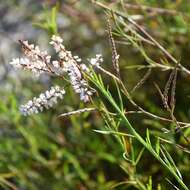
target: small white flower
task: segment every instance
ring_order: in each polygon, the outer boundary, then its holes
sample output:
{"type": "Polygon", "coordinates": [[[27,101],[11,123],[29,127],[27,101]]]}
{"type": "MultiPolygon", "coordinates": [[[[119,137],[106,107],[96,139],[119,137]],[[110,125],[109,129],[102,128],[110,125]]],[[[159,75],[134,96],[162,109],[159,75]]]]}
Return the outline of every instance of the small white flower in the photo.
{"type": "Polygon", "coordinates": [[[73,56],[73,57],[79,64],[82,60],[83,59],[79,58],[79,56],[73,56]]]}
{"type": "Polygon", "coordinates": [[[56,61],[52,61],[52,65],[56,68],[59,68],[60,67],[59,62],[55,60],[56,61]]]}
{"type": "Polygon", "coordinates": [[[55,35],[53,35],[51,39],[52,41],[49,43],[53,42],[62,43],[63,41],[64,40],[60,37],[55,35]]]}
{"type": "Polygon", "coordinates": [[[119,60],[120,55],[118,53],[117,56],[114,58],[117,60],[119,60]]]}
{"type": "Polygon", "coordinates": [[[59,54],[60,59],[67,59],[67,55],[65,51],[60,51],[59,54]]]}
{"type": "Polygon", "coordinates": [[[90,60],[90,64],[94,66],[99,67],[100,65],[103,61],[102,55],[100,54],[96,54],[96,57],[95,58],[91,58],[90,60]]]}
{"type": "Polygon", "coordinates": [[[80,66],[81,70],[87,73],[91,72],[90,71],[88,67],[84,64],[80,64],[80,66]]]}
{"type": "Polygon", "coordinates": [[[15,59],[11,59],[13,60],[9,63],[15,67],[20,68],[21,67],[20,63],[20,59],[18,58],[13,58],[15,59]]]}
{"type": "Polygon", "coordinates": [[[51,59],[51,56],[50,55],[46,55],[45,58],[47,63],[50,63],[51,59]]]}
{"type": "Polygon", "coordinates": [[[56,52],[62,51],[60,50],[65,48],[64,47],[62,44],[63,40],[61,37],[54,35],[53,35],[51,39],[50,44],[53,45],[54,48],[56,52]]]}
{"type": "Polygon", "coordinates": [[[96,65],[97,63],[97,62],[96,58],[91,58],[90,62],[92,65],[96,65]]]}

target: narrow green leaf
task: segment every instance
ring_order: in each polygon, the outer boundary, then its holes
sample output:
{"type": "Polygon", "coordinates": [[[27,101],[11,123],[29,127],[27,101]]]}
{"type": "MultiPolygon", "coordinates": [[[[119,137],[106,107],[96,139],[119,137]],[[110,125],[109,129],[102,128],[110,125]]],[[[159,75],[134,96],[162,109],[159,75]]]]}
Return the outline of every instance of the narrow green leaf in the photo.
{"type": "Polygon", "coordinates": [[[159,156],[160,150],[160,142],[159,138],[157,138],[156,145],[156,152],[159,156]]]}
{"type": "Polygon", "coordinates": [[[145,147],[143,147],[139,153],[136,159],[135,164],[136,166],[138,164],[142,156],[145,149],[145,147]]]}

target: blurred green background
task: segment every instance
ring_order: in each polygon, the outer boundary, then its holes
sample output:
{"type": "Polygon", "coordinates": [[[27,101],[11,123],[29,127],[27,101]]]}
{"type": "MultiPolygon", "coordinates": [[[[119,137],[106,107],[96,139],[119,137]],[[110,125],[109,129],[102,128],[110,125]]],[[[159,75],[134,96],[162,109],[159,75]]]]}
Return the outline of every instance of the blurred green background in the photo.
{"type": "MultiPolygon", "coordinates": [[[[66,189],[71,190],[90,190],[125,189],[141,189],[140,185],[134,185],[138,182],[147,185],[151,175],[153,180],[153,189],[174,189],[165,179],[169,174],[145,151],[137,167],[133,165],[123,158],[123,149],[114,136],[95,133],[92,129],[104,129],[104,120],[95,112],[78,115],[65,118],[57,118],[59,114],[81,108],[85,106],[73,92],[69,91],[66,97],[55,108],[36,115],[25,117],[19,113],[19,105],[24,103],[28,100],[49,88],[53,84],[64,85],[64,82],[56,78],[45,75],[36,78],[26,71],[17,71],[9,65],[10,59],[21,55],[21,50],[18,43],[18,39],[26,39],[33,43],[38,44],[43,49],[48,49],[49,40],[52,34],[57,32],[63,37],[65,46],[72,51],[74,55],[78,55],[85,60],[93,56],[97,53],[102,53],[104,58],[104,67],[112,72],[111,59],[111,51],[106,31],[106,15],[103,9],[97,6],[90,1],[86,0],[77,1],[73,0],[62,1],[48,0],[39,1],[31,0],[0,0],[0,122],[0,189],[39,190],[39,189],[54,190],[66,189]],[[132,181],[133,183],[128,184],[127,181],[132,181]]],[[[152,13],[143,10],[126,7],[126,13],[141,18],[138,22],[178,59],[185,66],[189,69],[190,47],[190,4],[188,0],[144,0],[115,1],[101,1],[113,7],[121,6],[121,2],[129,4],[144,5],[152,7],[159,7],[178,11],[181,13],[173,15],[152,13]]],[[[146,65],[146,61],[136,48],[129,44],[123,43],[126,39],[116,36],[116,44],[120,58],[121,75],[128,89],[132,89],[145,73],[147,69],[129,69],[128,66],[139,65],[146,65]]],[[[164,116],[166,115],[159,95],[153,84],[153,80],[163,89],[169,75],[169,71],[163,71],[159,69],[152,69],[151,75],[143,86],[133,95],[137,102],[151,112],[164,116]]],[[[190,77],[183,73],[179,73],[177,82],[176,103],[176,117],[181,121],[188,122],[190,115],[190,84],[190,77]]],[[[143,134],[146,128],[150,128],[152,134],[162,136],[161,128],[171,128],[169,124],[153,120],[142,115],[130,115],[128,120],[143,134]]],[[[190,186],[190,165],[189,154],[171,145],[166,144],[177,165],[182,173],[186,184],[190,186]]],[[[158,49],[146,45],[146,52],[152,59],[159,62],[162,55],[158,49]]],[[[185,145],[184,139],[177,134],[168,134],[168,138],[174,143],[185,145]]],[[[130,150],[131,144],[126,137],[126,147],[130,150]]],[[[141,151],[137,142],[134,146],[136,152],[141,151]]],[[[125,105],[129,111],[131,107],[126,101],[125,105]]],[[[186,129],[184,134],[189,135],[190,130],[186,129]]],[[[113,84],[109,84],[111,90],[113,84]]],[[[113,31],[115,27],[113,23],[113,31]]]]}

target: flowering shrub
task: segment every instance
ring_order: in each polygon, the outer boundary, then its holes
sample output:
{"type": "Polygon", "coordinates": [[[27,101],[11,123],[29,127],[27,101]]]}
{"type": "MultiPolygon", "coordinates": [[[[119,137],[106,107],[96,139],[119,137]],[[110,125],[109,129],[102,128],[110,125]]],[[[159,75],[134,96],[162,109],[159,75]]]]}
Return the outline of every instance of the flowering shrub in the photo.
{"type": "MultiPolygon", "coordinates": [[[[70,111],[71,107],[68,108],[69,112],[60,114],[59,118],[80,114],[85,117],[80,117],[85,128],[94,127],[95,123],[100,119],[105,122],[105,128],[100,124],[94,131],[100,134],[107,135],[113,135],[118,143],[122,146],[118,149],[118,146],[109,154],[98,151],[105,146],[101,139],[98,145],[96,143],[91,146],[91,136],[86,143],[84,134],[77,138],[78,133],[69,132],[69,141],[73,140],[74,143],[72,155],[70,152],[70,146],[65,146],[67,139],[63,138],[64,131],[61,135],[57,136],[47,134],[56,145],[52,149],[57,151],[50,156],[48,151],[47,159],[43,159],[44,152],[39,149],[34,137],[27,136],[27,128],[19,129],[31,147],[31,151],[35,158],[49,169],[51,166],[56,179],[69,171],[71,163],[71,170],[76,169],[82,184],[86,183],[90,184],[88,189],[93,189],[93,184],[88,180],[94,178],[94,175],[84,173],[80,165],[82,163],[84,167],[91,162],[91,158],[95,156],[90,153],[86,155],[86,146],[82,145],[85,151],[82,155],[78,143],[79,139],[97,151],[96,154],[112,163],[117,163],[124,171],[126,176],[119,182],[115,182],[120,176],[114,175],[114,180],[103,185],[98,189],[112,189],[117,186],[124,185],[128,188],[146,189],[150,190],[155,188],[162,189],[160,184],[166,182],[177,190],[177,185],[182,189],[188,190],[187,180],[188,176],[184,171],[184,165],[187,166],[186,158],[185,153],[189,154],[188,145],[189,142],[188,133],[189,122],[178,121],[178,115],[186,115],[179,110],[177,116],[176,111],[176,86],[178,73],[182,73],[181,76],[189,76],[190,71],[155,39],[142,24],[140,20],[145,18],[141,15],[131,15],[125,14],[125,11],[120,11],[119,4],[124,10],[127,6],[139,11],[138,6],[125,3],[122,0],[121,3],[114,2],[114,6],[109,5],[93,0],[93,4],[107,10],[110,14],[107,20],[107,31],[112,54],[112,64],[109,62],[109,68],[105,69],[106,65],[102,66],[103,59],[101,54],[96,54],[94,58],[89,59],[87,64],[78,56],[74,56],[72,52],[67,50],[63,44],[63,39],[59,36],[53,35],[50,42],[56,53],[55,58],[45,51],[41,51],[39,47],[25,41],[19,40],[21,46],[25,57],[13,59],[11,65],[22,69],[31,71],[35,75],[46,74],[53,76],[59,80],[61,85],[52,86],[50,89],[29,101],[24,105],[20,105],[20,111],[25,116],[38,113],[44,110],[53,107],[58,101],[67,99],[70,87],[75,94],[79,96],[82,104],[76,106],[82,108],[70,111]],[[151,88],[148,83],[142,94],[136,93],[139,88],[146,83],[151,75],[154,82],[150,81],[155,88],[151,88]],[[121,56],[118,54],[114,38],[116,35],[118,44],[131,45],[131,48],[121,48],[121,56]],[[95,119],[88,123],[86,127],[86,115],[81,113],[94,111],[95,119]],[[132,58],[142,65],[128,65],[128,51],[132,51],[132,58]],[[142,97],[152,92],[161,97],[154,99],[154,104],[147,98],[142,97]],[[165,71],[169,73],[168,79],[162,90],[164,80],[159,75],[165,71]],[[179,170],[176,163],[177,157],[171,157],[169,150],[184,159],[179,161],[179,170]],[[79,155],[83,158],[79,165],[75,156],[75,149],[79,150],[79,155]],[[137,70],[131,76],[124,72],[128,68],[137,70]],[[66,161],[63,163],[63,171],[57,173],[58,169],[63,162],[63,154],[66,161]],[[134,80],[136,84],[130,89],[129,78],[134,80]],[[144,166],[147,165],[147,161],[151,161],[147,168],[147,175],[144,175],[144,166]],[[118,155],[122,157],[119,162],[117,156],[113,156],[116,150],[119,150],[118,155]],[[110,18],[114,20],[115,28],[113,33],[110,18]],[[167,180],[160,178],[167,170],[167,180]],[[135,122],[130,122],[132,113],[135,118],[135,122]],[[137,83],[135,79],[142,75],[143,75],[137,83]],[[165,106],[160,109],[159,101],[165,106]],[[152,75],[154,68],[157,73],[153,76],[152,75]],[[152,162],[153,157],[158,163],[152,162]],[[142,56],[133,56],[138,53],[142,56]],[[152,179],[149,175],[156,176],[152,179]],[[68,161],[68,167],[64,165],[68,161]],[[142,69],[147,70],[145,74],[142,69]],[[156,68],[160,71],[158,75],[156,68]],[[156,79],[154,77],[158,77],[160,81],[156,79]],[[162,164],[163,169],[159,169],[162,164]],[[108,81],[103,79],[107,77],[108,81]],[[146,148],[147,152],[143,153],[146,148]],[[177,134],[179,139],[176,138],[177,134]]],[[[175,15],[180,13],[166,10],[143,6],[139,7],[144,11],[162,14],[165,13],[175,15]]],[[[52,12],[52,19],[44,28],[49,28],[51,33],[57,33],[57,29],[55,26],[55,7],[52,12]]],[[[112,174],[108,169],[110,167],[105,167],[106,175],[100,173],[97,178],[102,185],[112,174]]],[[[68,13],[78,15],[71,7],[63,6],[68,13]]],[[[81,128],[76,121],[71,119],[72,125],[81,131],[81,128]]],[[[32,120],[33,117],[29,117],[22,120],[32,120]]],[[[39,115],[34,117],[41,121],[39,115]]],[[[111,143],[110,150],[114,149],[111,143]]],[[[96,173],[96,169],[93,169],[93,173],[96,173]]],[[[83,189],[83,186],[78,187],[83,189]]]]}

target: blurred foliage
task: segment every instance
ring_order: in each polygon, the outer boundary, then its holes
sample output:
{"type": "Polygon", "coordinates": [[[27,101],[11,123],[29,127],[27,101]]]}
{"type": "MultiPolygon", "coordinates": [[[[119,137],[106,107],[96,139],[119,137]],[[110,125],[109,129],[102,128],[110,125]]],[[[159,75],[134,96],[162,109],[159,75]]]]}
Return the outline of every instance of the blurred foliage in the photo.
{"type": "MultiPolygon", "coordinates": [[[[16,1],[12,0],[5,1],[1,0],[0,13],[2,18],[0,22],[1,58],[0,91],[1,95],[0,106],[0,184],[3,189],[30,189],[34,190],[39,189],[55,190],[66,189],[72,190],[77,189],[81,190],[92,189],[104,190],[111,189],[164,189],[174,189],[164,178],[168,178],[168,174],[160,165],[147,151],[143,151],[141,146],[127,137],[123,139],[127,147],[123,147],[113,135],[104,135],[96,133],[93,129],[102,130],[106,129],[104,121],[96,112],[82,114],[65,118],[56,117],[61,113],[85,107],[71,91],[56,108],[31,117],[23,117],[18,110],[19,105],[49,87],[52,83],[63,85],[59,80],[45,76],[35,79],[29,74],[25,72],[18,73],[8,66],[9,59],[20,51],[15,41],[20,38],[33,41],[43,47],[47,46],[51,34],[58,33],[63,37],[65,46],[76,54],[85,59],[89,58],[97,53],[102,53],[105,60],[103,66],[114,73],[111,63],[111,52],[106,31],[106,15],[102,8],[87,0],[77,1],[73,0],[63,1],[45,0],[41,1],[29,0],[16,1]],[[138,165],[130,162],[122,155],[126,149],[135,161],[139,156],[138,165]]],[[[125,8],[126,13],[140,18],[139,23],[185,66],[189,69],[190,33],[189,27],[190,15],[190,5],[188,0],[168,0],[158,1],[154,0],[116,1],[100,1],[110,6],[121,10],[125,3],[159,7],[180,12],[174,15],[166,14],[158,14],[139,9],[125,8]]],[[[128,43],[122,36],[114,35],[120,59],[121,75],[128,89],[132,89],[145,73],[147,69],[129,69],[129,66],[147,65],[146,61],[139,51],[128,43]]],[[[144,85],[133,96],[138,103],[153,113],[167,117],[167,113],[163,111],[161,99],[153,84],[153,80],[163,89],[169,75],[170,71],[163,71],[158,68],[152,69],[152,73],[144,85]]],[[[176,116],[178,120],[188,122],[190,115],[189,83],[190,77],[183,73],[179,73],[177,82],[176,103],[176,116]]],[[[189,186],[189,175],[190,167],[189,154],[176,147],[175,144],[188,145],[179,134],[167,134],[167,138],[174,143],[165,145],[172,156],[183,176],[184,182],[189,186]]],[[[170,124],[150,119],[143,115],[135,114],[128,117],[131,122],[140,133],[145,134],[147,127],[154,136],[166,137],[160,129],[165,128],[173,128],[170,124]]],[[[145,49],[150,58],[157,62],[166,59],[157,48],[147,45],[145,49]]],[[[109,80],[109,78],[105,78],[114,97],[118,96],[117,91],[109,80]]],[[[123,104],[127,110],[132,110],[131,106],[127,101],[123,104]]],[[[187,137],[190,132],[190,128],[183,131],[187,137]]],[[[121,122],[121,131],[126,131],[121,122]]],[[[113,34],[117,28],[113,23],[113,34]]]]}

